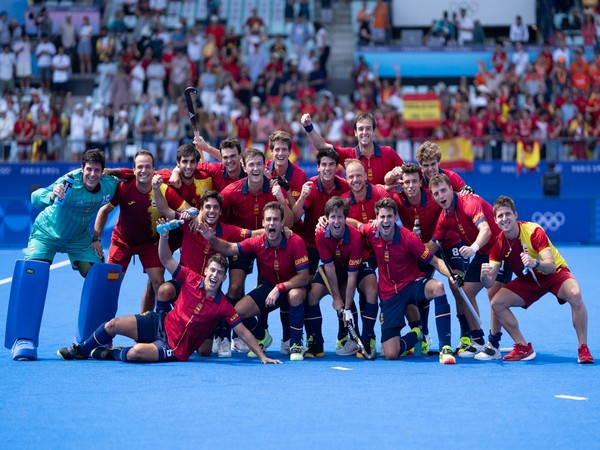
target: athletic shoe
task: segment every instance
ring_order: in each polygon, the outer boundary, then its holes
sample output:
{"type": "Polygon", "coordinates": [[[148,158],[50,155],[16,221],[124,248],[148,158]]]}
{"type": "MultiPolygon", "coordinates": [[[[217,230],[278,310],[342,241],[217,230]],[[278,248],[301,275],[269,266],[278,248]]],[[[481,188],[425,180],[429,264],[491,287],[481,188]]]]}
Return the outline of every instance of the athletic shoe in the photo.
{"type": "Polygon", "coordinates": [[[290,353],[290,341],[289,339],[285,341],[281,340],[280,349],[280,353],[284,355],[289,355],[290,353]]]}
{"type": "Polygon", "coordinates": [[[303,356],[310,359],[315,358],[320,358],[325,356],[324,348],[323,343],[318,343],[314,342],[313,336],[310,336],[307,341],[307,348],[303,356]]]}
{"type": "Polygon", "coordinates": [[[336,344],[336,355],[341,356],[350,356],[355,355],[358,351],[358,347],[357,343],[353,340],[348,338],[349,337],[345,337],[341,340],[338,340],[336,344]]]}
{"type": "MultiPolygon", "coordinates": [[[[258,341],[259,346],[260,346],[263,351],[267,349],[267,348],[271,346],[273,340],[271,336],[268,331],[269,330],[265,330],[265,336],[262,340],[258,341]]],[[[247,355],[247,356],[252,358],[256,358],[257,356],[254,352],[250,351],[249,351],[247,355]]]]}
{"type": "Polygon", "coordinates": [[[219,343],[218,346],[217,352],[219,358],[230,358],[232,355],[231,348],[231,344],[228,338],[222,338],[219,343]]]}
{"type": "Polygon", "coordinates": [[[447,365],[451,365],[456,364],[456,361],[453,355],[453,353],[452,349],[450,345],[446,345],[444,346],[443,346],[439,353],[439,360],[441,364],[447,365]]]}
{"type": "Polygon", "coordinates": [[[57,355],[64,360],[73,360],[75,359],[80,360],[84,360],[88,359],[88,355],[83,354],[79,345],[75,344],[73,346],[67,347],[62,348],[57,351],[57,355]]]}
{"type": "Polygon", "coordinates": [[[484,346],[483,344],[479,344],[474,341],[471,341],[471,344],[458,354],[459,357],[464,358],[474,358],[477,354],[483,350],[484,346]]]}
{"type": "Polygon", "coordinates": [[[494,347],[489,341],[484,346],[483,350],[474,356],[474,360],[487,361],[496,360],[500,360],[502,357],[501,353],[498,348],[494,347]]]}
{"type": "Polygon", "coordinates": [[[462,337],[461,337],[459,342],[460,342],[459,346],[456,350],[456,354],[460,356],[461,353],[467,348],[471,345],[471,340],[468,336],[464,336],[462,337]]]}
{"type": "Polygon", "coordinates": [[[216,337],[213,342],[211,353],[218,353],[220,342],[221,344],[221,337],[216,337]]]}
{"type": "Polygon", "coordinates": [[[240,353],[247,353],[250,351],[247,345],[241,338],[237,337],[233,339],[233,341],[231,347],[232,350],[237,352],[240,353]]]}
{"type": "Polygon", "coordinates": [[[290,348],[290,360],[293,361],[301,361],[304,359],[303,354],[303,350],[302,346],[297,344],[293,344],[290,348]]]}
{"type": "Polygon", "coordinates": [[[91,351],[90,355],[93,359],[100,360],[110,360],[112,361],[116,360],[115,356],[115,352],[123,349],[123,347],[119,347],[109,348],[103,346],[99,346],[91,351]]]}
{"type": "Polygon", "coordinates": [[[361,359],[371,360],[375,360],[377,354],[376,350],[376,346],[372,346],[374,339],[370,339],[369,341],[364,342],[364,348],[365,352],[364,356],[360,351],[356,353],[356,356],[361,359]]]}
{"type": "MultiPolygon", "coordinates": [[[[411,329],[411,332],[413,332],[417,334],[418,343],[418,342],[423,340],[423,338],[422,329],[419,327],[415,327],[411,329]]],[[[410,356],[414,355],[414,347],[412,347],[404,352],[401,356],[410,356]]]]}
{"type": "Polygon", "coordinates": [[[513,345],[513,350],[508,354],[503,357],[503,361],[526,361],[533,360],[536,356],[536,354],[532,347],[531,342],[526,345],[517,343],[513,345]]]}
{"type": "Polygon", "coordinates": [[[16,361],[26,361],[37,360],[37,348],[32,340],[26,339],[17,339],[14,343],[11,351],[12,359],[16,361]]]}
{"type": "Polygon", "coordinates": [[[427,335],[424,335],[421,344],[421,354],[424,355],[428,355],[432,342],[431,338],[427,335]]]}
{"type": "Polygon", "coordinates": [[[593,364],[594,362],[593,356],[591,354],[587,345],[584,343],[579,347],[578,352],[578,363],[583,364],[593,364]]]}

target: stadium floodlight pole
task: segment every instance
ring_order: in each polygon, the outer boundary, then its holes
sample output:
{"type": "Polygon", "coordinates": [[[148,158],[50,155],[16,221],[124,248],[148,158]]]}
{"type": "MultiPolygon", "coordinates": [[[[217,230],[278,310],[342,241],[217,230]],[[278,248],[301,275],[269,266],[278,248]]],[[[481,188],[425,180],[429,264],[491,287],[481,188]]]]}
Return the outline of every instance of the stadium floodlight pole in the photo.
{"type": "MultiPolygon", "coordinates": [[[[348,320],[346,324],[351,337],[355,340],[365,360],[373,360],[377,357],[375,352],[370,353],[366,351],[363,343],[354,326],[353,320],[348,320]]],[[[321,276],[330,295],[332,295],[331,287],[328,279],[322,266],[318,266],[318,270],[321,276]]],[[[341,309],[338,311],[336,311],[341,320],[343,314],[343,310],[341,309]]]]}
{"type": "MultiPolygon", "coordinates": [[[[192,86],[190,86],[184,89],[184,95],[188,111],[188,115],[196,138],[200,139],[200,135],[198,127],[198,119],[195,110],[194,103],[192,98],[192,94],[196,96],[198,92],[196,88],[192,86]]],[[[200,153],[200,158],[201,162],[205,162],[202,150],[200,153]]]]}

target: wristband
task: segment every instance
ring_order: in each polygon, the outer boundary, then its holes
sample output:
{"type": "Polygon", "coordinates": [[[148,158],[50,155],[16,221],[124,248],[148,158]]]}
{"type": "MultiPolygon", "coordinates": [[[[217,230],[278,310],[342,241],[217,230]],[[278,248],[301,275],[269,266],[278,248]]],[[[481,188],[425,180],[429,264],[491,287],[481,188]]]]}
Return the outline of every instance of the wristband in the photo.
{"type": "Polygon", "coordinates": [[[101,241],[101,237],[95,236],[92,237],[92,242],[94,242],[101,241]]]}
{"type": "Polygon", "coordinates": [[[180,212],[176,211],[175,210],[175,214],[174,219],[179,220],[181,216],[180,212]]]}
{"type": "Polygon", "coordinates": [[[476,253],[480,248],[481,247],[477,244],[475,243],[470,246],[470,248],[476,253]]]}
{"type": "Polygon", "coordinates": [[[160,235],[160,239],[164,239],[167,240],[169,239],[169,235],[168,231],[165,233],[161,233],[160,235]]]}
{"type": "Polygon", "coordinates": [[[284,293],[286,292],[286,288],[284,284],[285,283],[280,283],[276,285],[276,287],[279,293],[284,293]]]}
{"type": "Polygon", "coordinates": [[[536,263],[533,267],[533,269],[535,269],[539,267],[541,263],[542,262],[538,259],[534,260],[536,261],[536,263]]]}
{"type": "Polygon", "coordinates": [[[308,133],[312,132],[314,128],[314,127],[312,123],[309,125],[304,127],[304,130],[308,133]]]}

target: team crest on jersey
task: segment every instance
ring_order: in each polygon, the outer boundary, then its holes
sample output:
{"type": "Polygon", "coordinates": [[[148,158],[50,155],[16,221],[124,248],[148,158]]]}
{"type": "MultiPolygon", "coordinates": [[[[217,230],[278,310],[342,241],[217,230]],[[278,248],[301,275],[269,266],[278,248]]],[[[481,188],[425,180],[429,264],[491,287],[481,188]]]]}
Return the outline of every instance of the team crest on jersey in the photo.
{"type": "Polygon", "coordinates": [[[198,314],[201,310],[203,307],[203,302],[200,303],[195,307],[194,312],[196,314],[198,314]]]}
{"type": "Polygon", "coordinates": [[[204,254],[209,254],[211,250],[211,246],[210,245],[206,245],[204,249],[204,254]]]}
{"type": "Polygon", "coordinates": [[[390,258],[389,252],[386,250],[384,253],[384,260],[385,262],[389,262],[390,258]]]}
{"type": "Polygon", "coordinates": [[[336,256],[337,258],[341,258],[341,252],[339,247],[337,247],[336,250],[336,256]]]}
{"type": "Polygon", "coordinates": [[[278,259],[275,259],[273,262],[273,266],[275,271],[279,271],[279,263],[278,259]]]}
{"type": "Polygon", "coordinates": [[[253,211],[254,215],[259,215],[259,206],[256,202],[254,205],[253,211]]]}
{"type": "Polygon", "coordinates": [[[384,324],[384,316],[383,312],[381,312],[379,318],[380,324],[384,324]]]}

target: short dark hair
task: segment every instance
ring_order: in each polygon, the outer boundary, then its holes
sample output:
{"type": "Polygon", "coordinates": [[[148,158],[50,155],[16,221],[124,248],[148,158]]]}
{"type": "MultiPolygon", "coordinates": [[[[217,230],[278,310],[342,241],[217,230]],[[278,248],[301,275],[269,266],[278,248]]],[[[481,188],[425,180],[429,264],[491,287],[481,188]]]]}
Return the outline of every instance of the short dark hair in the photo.
{"type": "Polygon", "coordinates": [[[84,168],[87,163],[100,163],[103,170],[105,167],[105,162],[106,162],[104,153],[100,150],[96,148],[92,149],[89,149],[84,152],[82,156],[82,168],[84,168]]]}
{"type": "Polygon", "coordinates": [[[267,210],[275,210],[280,212],[281,219],[283,220],[284,218],[284,214],[285,212],[283,207],[280,203],[276,201],[273,201],[266,204],[263,209],[263,219],[267,210]]]}
{"type": "Polygon", "coordinates": [[[422,172],[420,166],[416,164],[412,163],[406,163],[402,165],[402,173],[405,174],[411,174],[416,173],[419,175],[419,179],[422,180],[423,178],[422,172]]]}
{"type": "Polygon", "coordinates": [[[207,267],[209,266],[211,262],[213,262],[217,264],[222,266],[227,273],[229,266],[228,259],[219,253],[216,253],[209,258],[207,263],[207,267]]]}
{"type": "Polygon", "coordinates": [[[375,130],[377,126],[376,121],[373,115],[369,112],[362,112],[358,114],[357,115],[354,121],[354,130],[356,130],[357,124],[360,121],[365,119],[370,120],[372,124],[373,130],[375,130]]]}
{"type": "Polygon", "coordinates": [[[498,208],[503,207],[508,207],[514,213],[516,212],[516,208],[514,202],[510,197],[506,196],[499,196],[494,203],[493,208],[494,217],[495,216],[498,208]]]}
{"type": "Polygon", "coordinates": [[[194,160],[199,161],[200,159],[200,154],[197,148],[192,144],[184,144],[177,147],[176,162],[180,162],[183,157],[193,156],[194,160]]]}
{"type": "Polygon", "coordinates": [[[389,198],[383,198],[376,202],[375,207],[375,212],[377,216],[381,208],[382,209],[392,209],[397,217],[398,213],[398,210],[396,202],[393,199],[389,198]]]}
{"type": "Polygon", "coordinates": [[[246,164],[248,160],[258,156],[262,157],[263,163],[265,163],[265,157],[264,153],[257,149],[253,148],[249,148],[245,149],[242,156],[244,164],[246,164]]]}
{"type": "Polygon", "coordinates": [[[348,217],[349,213],[350,206],[348,201],[338,196],[333,196],[326,202],[324,211],[325,217],[328,218],[331,213],[334,209],[341,209],[343,213],[346,218],[348,217]]]}
{"type": "Polygon", "coordinates": [[[206,192],[202,198],[201,203],[201,207],[210,199],[215,199],[219,204],[222,208],[223,199],[221,195],[221,194],[214,190],[211,190],[206,192]]]}
{"type": "Polygon", "coordinates": [[[227,138],[220,142],[219,149],[221,151],[225,148],[233,148],[237,149],[239,155],[240,153],[241,155],[242,151],[241,146],[239,140],[235,138],[227,138]]]}
{"type": "Polygon", "coordinates": [[[316,156],[317,165],[320,165],[322,158],[327,157],[332,159],[337,163],[335,164],[339,163],[339,156],[336,150],[331,147],[325,147],[319,149],[316,156]]]}
{"type": "Polygon", "coordinates": [[[292,136],[288,132],[280,130],[276,130],[269,135],[269,148],[272,152],[276,141],[280,141],[284,142],[288,147],[289,151],[292,149],[293,141],[292,136]]]}

